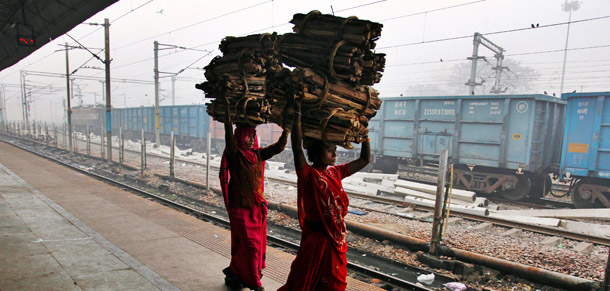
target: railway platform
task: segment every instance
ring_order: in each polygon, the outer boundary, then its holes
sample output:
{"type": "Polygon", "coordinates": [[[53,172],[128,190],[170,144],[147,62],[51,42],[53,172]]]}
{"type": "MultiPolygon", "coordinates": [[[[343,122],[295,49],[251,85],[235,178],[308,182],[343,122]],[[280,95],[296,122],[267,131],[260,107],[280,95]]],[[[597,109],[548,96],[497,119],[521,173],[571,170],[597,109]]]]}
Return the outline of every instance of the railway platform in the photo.
{"type": "MultiPolygon", "coordinates": [[[[230,231],[105,183],[4,143],[0,142],[0,290],[231,290],[225,285],[222,269],[228,266],[230,258],[230,231]]],[[[294,255],[269,247],[267,251],[267,264],[262,282],[267,290],[275,290],[285,283],[294,255]]],[[[382,290],[374,286],[348,277],[348,290],[382,290]]]]}

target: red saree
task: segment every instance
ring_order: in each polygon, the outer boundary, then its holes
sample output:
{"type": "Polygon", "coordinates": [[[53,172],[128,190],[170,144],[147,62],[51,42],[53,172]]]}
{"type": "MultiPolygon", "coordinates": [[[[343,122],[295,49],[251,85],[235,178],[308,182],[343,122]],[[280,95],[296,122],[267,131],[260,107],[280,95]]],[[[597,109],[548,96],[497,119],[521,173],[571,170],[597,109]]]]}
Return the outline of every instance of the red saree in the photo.
{"type": "Polygon", "coordinates": [[[283,150],[287,141],[287,132],[283,132],[278,142],[264,148],[259,148],[257,137],[255,140],[253,149],[248,149],[245,145],[245,141],[256,130],[252,128],[239,128],[235,130],[234,139],[226,139],[227,145],[221,163],[221,167],[219,175],[225,206],[229,215],[231,234],[231,261],[229,267],[232,272],[248,287],[254,288],[261,285],[262,270],[265,266],[266,246],[266,234],[267,202],[264,196],[264,175],[265,161],[283,150]]]}
{"type": "Polygon", "coordinates": [[[320,170],[305,164],[304,168],[297,172],[298,180],[298,206],[300,226],[302,230],[301,241],[296,257],[291,266],[291,270],[286,284],[278,290],[345,290],[347,285],[346,279],[347,273],[346,268],[347,264],[346,253],[347,249],[346,236],[346,227],[344,218],[348,211],[349,200],[342,186],[341,180],[350,175],[347,164],[330,167],[326,170],[320,170]]]}
{"type": "Polygon", "coordinates": [[[234,141],[228,141],[221,163],[220,179],[226,209],[229,215],[231,234],[231,261],[229,267],[243,282],[252,287],[261,286],[262,270],[265,266],[266,244],[266,227],[267,203],[263,196],[264,186],[264,161],[260,160],[256,153],[259,148],[257,137],[252,151],[245,147],[245,140],[256,130],[252,128],[237,128],[235,132],[234,141]],[[243,168],[254,168],[244,179],[259,179],[260,183],[253,183],[254,189],[244,189],[233,185],[243,182],[239,179],[231,178],[230,169],[232,165],[243,168]],[[239,203],[229,201],[240,199],[243,190],[250,192],[248,196],[254,196],[248,202],[252,207],[245,208],[232,206],[239,203]],[[232,142],[236,144],[228,145],[232,142]]]}

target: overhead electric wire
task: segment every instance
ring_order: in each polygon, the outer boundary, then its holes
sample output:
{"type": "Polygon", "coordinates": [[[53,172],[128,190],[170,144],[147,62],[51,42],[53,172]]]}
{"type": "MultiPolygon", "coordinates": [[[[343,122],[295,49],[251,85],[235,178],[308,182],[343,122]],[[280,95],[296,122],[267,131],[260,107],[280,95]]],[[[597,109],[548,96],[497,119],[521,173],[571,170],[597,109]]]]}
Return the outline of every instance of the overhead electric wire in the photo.
{"type": "MultiPolygon", "coordinates": [[[[516,56],[529,55],[536,54],[547,53],[564,52],[566,49],[559,49],[555,50],[551,50],[534,52],[519,53],[513,54],[508,54],[504,56],[516,56]]],[[[571,48],[567,49],[569,51],[578,50],[592,49],[599,48],[603,48],[610,47],[610,45],[601,45],[597,46],[583,47],[575,48],[571,48]]]]}
{"type": "MultiPolygon", "coordinates": [[[[260,3],[208,19],[163,33],[158,35],[163,35],[184,29],[228,15],[267,3],[272,1],[265,1],[260,3]]],[[[485,0],[479,0],[470,2],[417,13],[385,19],[384,21],[390,21],[396,19],[417,15],[478,3],[487,1],[485,0]]],[[[439,42],[472,37],[472,35],[461,36],[443,39],[434,40],[377,48],[379,50],[390,48],[427,43],[439,42]]],[[[572,21],[539,26],[535,29],[545,28],[562,25],[610,18],[610,16],[599,17],[572,21]]],[[[563,52],[565,50],[551,50],[535,52],[531,52],[512,54],[505,56],[519,56],[549,53],[563,52]]],[[[528,30],[533,28],[520,28],[493,32],[483,33],[485,35],[490,35],[528,30]]],[[[391,65],[385,67],[396,67],[414,65],[420,65],[437,63],[442,61],[430,61],[425,62],[391,65]]],[[[362,7],[381,3],[386,1],[382,0],[335,11],[339,12],[362,7]]],[[[114,67],[113,69],[121,68],[154,59],[152,57],[147,59],[138,61],[114,67]]],[[[610,45],[595,46],[578,48],[572,48],[567,50],[579,50],[601,48],[610,47],[610,45]]],[[[113,22],[149,3],[154,0],[150,0],[142,5],[126,13],[115,20],[113,22]]],[[[468,60],[462,59],[441,60],[448,63],[468,60]]],[[[196,48],[219,43],[216,41],[193,47],[196,48]]],[[[114,49],[119,49],[140,42],[150,39],[150,38],[116,48],[114,49]]],[[[159,56],[160,58],[173,54],[183,52],[179,51],[159,56]]],[[[86,37],[92,33],[79,38],[80,40],[86,37]]],[[[196,60],[195,63],[205,57],[205,56],[196,60]]],[[[34,64],[32,62],[28,67],[34,64]]],[[[282,25],[289,25],[287,23],[282,25]]]]}
{"type": "MultiPolygon", "coordinates": [[[[134,9],[132,9],[129,11],[120,16],[115,19],[111,20],[110,23],[111,24],[119,20],[125,16],[131,13],[148,4],[154,1],[155,0],[149,0],[149,1],[143,4],[142,4],[134,9]]],[[[102,28],[100,27],[81,37],[80,38],[81,40],[98,31],[102,28]]],[[[90,25],[92,24],[90,23],[86,23],[90,25]]]]}
{"type": "MultiPolygon", "coordinates": [[[[230,12],[208,19],[176,29],[151,37],[141,40],[122,46],[116,48],[114,49],[119,49],[157,37],[163,35],[197,25],[232,14],[264,4],[271,1],[266,1],[230,12]]],[[[486,1],[488,0],[480,0],[472,2],[444,7],[427,11],[420,13],[425,13],[432,12],[449,9],[472,4],[486,1]]],[[[387,0],[382,0],[355,6],[340,10],[335,11],[340,12],[362,7],[380,3],[387,0]]],[[[200,45],[194,46],[191,48],[198,48],[210,45],[218,44],[218,41],[213,41],[200,45]]],[[[128,64],[112,68],[118,68],[139,63],[147,60],[151,60],[153,58],[148,59],[134,62],[128,64]]],[[[275,25],[266,29],[280,27],[285,25],[289,25],[291,23],[287,23],[280,25],[275,25]]],[[[246,35],[267,30],[265,29],[259,29],[261,30],[252,31],[245,34],[246,35]]],[[[400,18],[411,16],[412,15],[407,15],[403,16],[397,17],[400,18]]],[[[160,59],[163,56],[159,56],[160,59]]]]}
{"type": "MultiPolygon", "coordinates": [[[[441,63],[445,63],[462,61],[466,61],[470,62],[471,61],[465,58],[463,59],[456,59],[444,60],[446,59],[435,61],[430,61],[411,63],[396,64],[390,65],[386,65],[386,68],[391,67],[407,66],[416,65],[428,64],[441,63]]],[[[505,57],[512,56],[517,56],[530,55],[547,53],[564,52],[564,49],[559,49],[555,50],[548,50],[544,51],[526,52],[522,53],[510,54],[505,55],[505,57]]],[[[603,48],[610,47],[610,45],[601,45],[597,46],[583,47],[575,48],[571,48],[567,49],[568,51],[577,50],[583,50],[590,49],[603,48]]],[[[493,57],[485,57],[485,59],[493,57]]]]}
{"type": "Polygon", "coordinates": [[[117,47],[117,48],[114,49],[120,49],[126,47],[148,40],[164,35],[172,33],[181,30],[201,24],[207,22],[220,18],[233,14],[265,4],[271,2],[273,2],[273,0],[269,0],[267,1],[262,2],[246,7],[242,8],[217,16],[201,21],[191,24],[175,29],[162,33],[137,41],[132,43],[117,47]]]}
{"type": "MultiPolygon", "coordinates": [[[[544,25],[534,28],[529,27],[513,29],[492,32],[482,33],[480,34],[484,35],[492,35],[506,33],[522,31],[534,29],[538,30],[538,29],[570,24],[585,22],[603,19],[610,18],[610,14],[606,16],[604,16],[573,21],[557,23],[554,24],[544,25]]],[[[465,36],[459,36],[440,39],[424,41],[403,44],[380,47],[376,48],[376,50],[380,50],[392,48],[424,44],[446,41],[456,40],[460,39],[471,38],[474,36],[472,35],[467,35],[465,36]]]]}
{"type": "Polygon", "coordinates": [[[453,5],[439,8],[420,12],[399,16],[389,18],[380,20],[379,22],[391,21],[392,20],[410,17],[429,13],[434,12],[450,9],[459,7],[473,4],[488,1],[486,0],[477,0],[479,1],[474,1],[466,3],[453,5]]]}
{"type": "MultiPolygon", "coordinates": [[[[155,0],[151,0],[139,6],[120,16],[116,19],[115,20],[110,22],[111,23],[131,13],[136,10],[153,1],[155,0]]],[[[22,68],[25,69],[41,61],[46,59],[52,55],[56,53],[57,52],[53,52],[31,63],[22,68]]],[[[80,37],[81,40],[90,35],[96,32],[102,28],[99,28],[95,30],[84,36],[80,37]]],[[[8,74],[0,80],[2,80],[11,75],[12,74],[8,74]]]]}
{"type": "MultiPolygon", "coordinates": [[[[343,9],[335,11],[336,12],[341,12],[350,10],[363,7],[372,5],[381,3],[386,1],[388,0],[378,0],[380,1],[376,1],[359,5],[343,9]]],[[[486,0],[482,0],[484,1],[486,0]]]]}

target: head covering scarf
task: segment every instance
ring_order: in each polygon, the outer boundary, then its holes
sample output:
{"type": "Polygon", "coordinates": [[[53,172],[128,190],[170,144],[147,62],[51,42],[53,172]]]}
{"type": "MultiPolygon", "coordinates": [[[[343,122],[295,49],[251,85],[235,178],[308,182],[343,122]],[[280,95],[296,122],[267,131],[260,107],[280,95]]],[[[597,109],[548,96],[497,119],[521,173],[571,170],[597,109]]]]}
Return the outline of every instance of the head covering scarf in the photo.
{"type": "MultiPolygon", "coordinates": [[[[259,149],[258,139],[256,133],[256,129],[252,127],[236,127],[234,134],[234,138],[236,142],[238,150],[246,160],[253,164],[256,162],[256,157],[253,151],[259,149]],[[247,138],[254,133],[254,144],[252,149],[248,149],[246,145],[247,138]]],[[[221,188],[227,212],[229,212],[228,186],[230,181],[230,173],[226,156],[226,149],[222,156],[219,176],[221,184],[221,188]]],[[[264,161],[260,161],[263,163],[263,172],[261,184],[261,193],[264,192],[264,161]]]]}

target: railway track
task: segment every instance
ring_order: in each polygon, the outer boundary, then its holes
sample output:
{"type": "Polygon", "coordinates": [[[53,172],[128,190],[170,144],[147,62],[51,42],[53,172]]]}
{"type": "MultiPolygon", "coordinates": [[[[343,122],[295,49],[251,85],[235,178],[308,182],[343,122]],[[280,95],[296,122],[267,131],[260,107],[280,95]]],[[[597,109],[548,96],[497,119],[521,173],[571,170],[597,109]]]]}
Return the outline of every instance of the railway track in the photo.
{"type": "MultiPolygon", "coordinates": [[[[401,205],[405,205],[403,201],[397,201],[386,200],[385,203],[390,204],[401,205]]],[[[182,163],[186,163],[198,166],[202,166],[202,164],[200,163],[189,161],[179,161],[182,163]]],[[[378,201],[375,203],[384,203],[384,197],[375,197],[373,201],[378,201]]],[[[571,238],[576,240],[582,240],[583,236],[579,239],[578,236],[566,236],[565,234],[561,235],[567,238],[571,238]]],[[[599,241],[594,242],[601,245],[609,245],[606,239],[599,241]]],[[[502,221],[498,221],[493,224],[496,225],[502,226],[507,225],[502,221]]],[[[167,160],[167,157],[160,156],[156,156],[156,158],[167,160]]],[[[363,197],[370,200],[371,196],[365,196],[363,197]]],[[[542,233],[546,233],[548,232],[538,230],[537,232],[542,233]]],[[[358,193],[352,193],[355,199],[358,193]]],[[[505,227],[510,227],[515,224],[511,224],[505,227]]],[[[357,259],[360,257],[356,256],[352,259],[357,259]]],[[[554,232],[550,232],[549,235],[553,235],[554,232]]],[[[278,183],[282,183],[282,181],[277,181],[278,183]]],[[[135,153],[140,154],[139,152],[133,152],[135,153]]],[[[471,218],[465,217],[469,220],[471,218]]],[[[427,211],[431,211],[428,208],[427,211]]],[[[477,220],[474,217],[473,220],[477,220]]],[[[589,237],[589,241],[593,241],[590,239],[589,237]]],[[[65,150],[63,153],[66,154],[65,150]]],[[[388,214],[393,214],[391,213],[385,213],[388,214]]],[[[585,240],[588,238],[584,238],[585,240]]]]}
{"type": "MultiPolygon", "coordinates": [[[[547,209],[560,208],[574,208],[574,206],[571,202],[563,201],[551,198],[529,198],[523,201],[512,201],[506,200],[497,195],[487,195],[486,198],[493,202],[500,202],[509,203],[529,208],[543,208],[547,209]]],[[[418,166],[409,165],[404,168],[399,168],[399,177],[404,180],[435,185],[438,174],[438,168],[427,166],[418,167],[418,166]]],[[[564,194],[569,190],[569,185],[554,183],[552,186],[552,192],[558,192],[557,196],[564,194]]],[[[205,166],[205,164],[177,158],[174,158],[176,162],[197,166],[205,166]]],[[[162,159],[168,159],[168,157],[152,153],[147,153],[147,156],[150,156],[162,159]]],[[[139,155],[141,155],[140,151],[125,148],[124,151],[139,155]]],[[[99,143],[90,142],[90,143],[99,147],[99,143]]],[[[218,168],[214,166],[210,166],[217,170],[218,168]]],[[[118,149],[118,147],[113,147],[113,149],[118,149]]]]}
{"type": "MultiPolygon", "coordinates": [[[[491,223],[495,226],[510,228],[516,228],[541,234],[552,236],[557,236],[578,241],[585,241],[606,246],[610,246],[610,238],[583,234],[559,228],[513,221],[486,216],[463,213],[458,214],[465,219],[481,223],[491,223]]],[[[509,203],[514,205],[518,205],[525,208],[573,208],[573,204],[555,200],[545,199],[530,199],[529,201],[517,202],[505,200],[497,197],[493,197],[494,201],[509,203]]],[[[413,205],[398,199],[376,196],[372,196],[350,191],[345,191],[352,197],[395,206],[400,207],[412,207],[421,211],[433,212],[434,208],[423,206],[413,205]]],[[[438,170],[430,167],[423,168],[419,167],[411,167],[410,170],[419,168],[418,174],[426,173],[438,176],[438,170]]],[[[176,158],[176,162],[205,168],[205,164],[187,160],[176,158]]],[[[278,183],[296,187],[295,183],[267,176],[269,180],[278,183]]],[[[167,161],[168,157],[152,153],[147,153],[147,156],[149,156],[167,161]]],[[[568,186],[560,184],[554,184],[555,189],[566,189],[568,186]]],[[[125,149],[125,151],[132,153],[136,155],[140,155],[140,151],[125,149]]],[[[396,213],[378,211],[390,215],[396,216],[396,213]]],[[[218,169],[215,167],[211,166],[211,168],[218,169]]],[[[98,146],[100,144],[92,143],[98,146]]],[[[416,182],[422,182],[421,180],[416,182]]]]}
{"type": "MultiPolygon", "coordinates": [[[[443,274],[421,269],[406,265],[351,248],[348,252],[348,270],[357,274],[355,277],[367,280],[375,279],[382,283],[381,287],[388,290],[410,290],[433,291],[429,288],[441,288],[444,283],[455,281],[456,279],[443,274]],[[416,279],[418,275],[423,273],[434,273],[436,279],[434,283],[428,287],[418,284],[416,279]]],[[[223,208],[210,205],[202,205],[201,201],[173,193],[168,198],[167,193],[143,188],[142,185],[135,186],[112,177],[107,172],[86,170],[76,164],[71,163],[69,159],[49,156],[48,153],[36,151],[30,146],[4,141],[22,149],[72,169],[81,173],[137,194],[154,200],[160,203],[191,215],[205,221],[211,222],[225,228],[229,228],[229,221],[223,208]]],[[[271,245],[295,253],[299,246],[300,232],[277,225],[269,225],[268,228],[272,234],[268,234],[268,240],[271,245]]]]}

